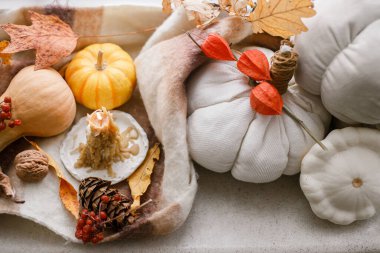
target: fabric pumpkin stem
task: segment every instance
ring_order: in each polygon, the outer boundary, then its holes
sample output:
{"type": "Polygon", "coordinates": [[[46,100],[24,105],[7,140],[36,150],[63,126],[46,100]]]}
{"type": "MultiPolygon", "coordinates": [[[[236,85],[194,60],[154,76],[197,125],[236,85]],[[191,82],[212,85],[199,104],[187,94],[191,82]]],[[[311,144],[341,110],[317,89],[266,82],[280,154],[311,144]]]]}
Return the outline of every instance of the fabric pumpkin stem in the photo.
{"type": "Polygon", "coordinates": [[[282,45],[279,51],[276,51],[271,60],[271,66],[270,73],[271,79],[269,82],[274,85],[281,95],[286,93],[288,86],[289,82],[292,78],[294,74],[297,65],[298,55],[296,52],[294,52],[289,41],[282,41],[282,45]]]}

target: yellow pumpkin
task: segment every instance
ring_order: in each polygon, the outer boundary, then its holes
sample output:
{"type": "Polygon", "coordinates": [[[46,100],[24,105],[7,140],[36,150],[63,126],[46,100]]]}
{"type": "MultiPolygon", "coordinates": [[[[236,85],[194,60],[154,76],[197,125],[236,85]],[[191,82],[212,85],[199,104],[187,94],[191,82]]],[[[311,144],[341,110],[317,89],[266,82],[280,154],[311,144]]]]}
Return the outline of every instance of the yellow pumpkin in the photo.
{"type": "Polygon", "coordinates": [[[129,100],[136,85],[136,80],[135,67],[132,59],[129,54],[120,47],[114,44],[108,43],[103,44],[94,44],[87,47],[77,53],[69,64],[65,73],[65,77],[74,95],[77,102],[91,109],[97,109],[103,107],[110,109],[120,106],[129,100]]]}

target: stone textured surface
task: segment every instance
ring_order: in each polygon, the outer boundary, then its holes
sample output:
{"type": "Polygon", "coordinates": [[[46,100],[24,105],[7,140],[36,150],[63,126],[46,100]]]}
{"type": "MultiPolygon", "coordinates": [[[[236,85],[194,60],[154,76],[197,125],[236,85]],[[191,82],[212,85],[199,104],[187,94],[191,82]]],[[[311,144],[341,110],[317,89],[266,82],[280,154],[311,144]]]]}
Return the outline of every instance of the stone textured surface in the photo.
{"type": "Polygon", "coordinates": [[[358,222],[348,226],[339,226],[317,218],[312,212],[306,199],[299,188],[298,176],[284,177],[270,184],[250,184],[237,181],[228,173],[224,174],[217,174],[199,168],[199,191],[193,209],[187,222],[176,232],[166,236],[135,240],[121,240],[93,247],[68,243],[47,229],[30,221],[10,215],[0,215],[0,241],[2,253],[15,252],[43,253],[48,252],[110,252],[238,252],[346,252],[380,252],[380,215],[376,216],[370,220],[358,222]]]}

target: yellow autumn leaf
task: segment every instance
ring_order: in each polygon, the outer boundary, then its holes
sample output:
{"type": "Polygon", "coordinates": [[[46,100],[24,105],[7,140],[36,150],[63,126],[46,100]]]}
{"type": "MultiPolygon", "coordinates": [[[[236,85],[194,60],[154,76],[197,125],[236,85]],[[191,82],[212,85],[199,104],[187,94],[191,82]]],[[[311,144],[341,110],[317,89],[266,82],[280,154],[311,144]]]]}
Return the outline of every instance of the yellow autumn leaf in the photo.
{"type": "Polygon", "coordinates": [[[12,54],[8,53],[1,53],[9,44],[9,41],[3,40],[5,41],[0,41],[0,61],[1,61],[0,64],[9,65],[11,62],[11,58],[12,54]]]}
{"type": "Polygon", "coordinates": [[[128,182],[130,187],[132,196],[134,200],[131,208],[134,209],[140,206],[140,198],[146,191],[151,182],[151,175],[153,171],[156,161],[158,161],[160,157],[160,150],[159,145],[157,142],[153,147],[149,149],[148,153],[144,161],[136,171],[128,178],[128,182]]]}
{"type": "Polygon", "coordinates": [[[76,190],[75,189],[64,177],[60,167],[52,157],[48,154],[40,147],[39,148],[38,144],[25,138],[34,148],[43,153],[48,157],[49,166],[50,166],[54,169],[57,176],[59,180],[60,185],[59,186],[59,194],[62,202],[66,209],[77,219],[79,218],[79,207],[80,205],[77,196],[78,195],[76,190]]]}
{"type": "Polygon", "coordinates": [[[248,21],[252,22],[253,30],[254,33],[259,33],[266,32],[273,36],[280,36],[284,38],[304,32],[308,30],[301,20],[302,17],[313,17],[316,13],[313,7],[313,3],[309,0],[257,0],[257,4],[255,9],[248,18],[248,21]]]}

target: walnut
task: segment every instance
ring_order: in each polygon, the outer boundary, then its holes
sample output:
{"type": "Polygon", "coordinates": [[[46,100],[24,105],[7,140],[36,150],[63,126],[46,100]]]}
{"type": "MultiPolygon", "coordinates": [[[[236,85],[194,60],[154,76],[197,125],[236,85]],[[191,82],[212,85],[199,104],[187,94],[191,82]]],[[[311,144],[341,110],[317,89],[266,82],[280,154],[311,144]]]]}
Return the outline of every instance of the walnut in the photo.
{"type": "Polygon", "coordinates": [[[14,162],[16,169],[16,173],[18,177],[24,181],[30,182],[34,182],[42,180],[47,174],[49,169],[48,159],[46,155],[38,151],[34,150],[27,150],[18,154],[15,158],[14,162]]]}

